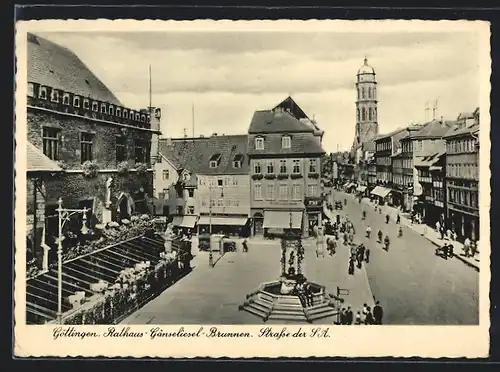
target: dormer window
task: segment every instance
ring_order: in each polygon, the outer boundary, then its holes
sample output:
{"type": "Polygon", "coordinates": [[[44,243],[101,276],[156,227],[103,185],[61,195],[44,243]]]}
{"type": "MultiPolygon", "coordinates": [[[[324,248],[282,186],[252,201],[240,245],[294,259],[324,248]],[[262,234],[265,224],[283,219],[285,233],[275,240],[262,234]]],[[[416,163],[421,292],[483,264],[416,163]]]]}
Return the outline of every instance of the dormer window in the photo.
{"type": "Polygon", "coordinates": [[[28,90],[27,94],[29,97],[33,97],[35,96],[34,91],[34,84],[32,83],[28,83],[28,90]]]}
{"type": "Polygon", "coordinates": [[[114,106],[110,105],[108,111],[109,111],[109,115],[114,115],[114,106]]]}
{"type": "Polygon", "coordinates": [[[209,160],[209,167],[212,168],[217,168],[220,162],[221,158],[221,154],[214,154],[209,160]]]}
{"type": "Polygon", "coordinates": [[[98,103],[94,101],[93,103],[92,101],[92,111],[97,112],[98,112],[98,103]]]}
{"type": "Polygon", "coordinates": [[[84,109],[87,109],[87,111],[90,107],[90,103],[89,99],[84,99],[83,105],[84,109]]]}
{"type": "Polygon", "coordinates": [[[239,154],[237,154],[234,158],[233,163],[233,167],[236,168],[240,168],[242,167],[243,155],[239,154]]]}
{"type": "Polygon", "coordinates": [[[69,106],[70,104],[70,94],[68,93],[64,93],[63,96],[63,104],[69,106]]]}
{"type": "Polygon", "coordinates": [[[106,104],[105,103],[101,103],[101,113],[102,113],[106,114],[107,112],[106,104]]]}
{"type": "Polygon", "coordinates": [[[135,117],[136,121],[140,121],[140,114],[138,113],[136,113],[135,117]]]}
{"type": "Polygon", "coordinates": [[[146,122],[146,115],[142,114],[144,115],[141,115],[141,122],[146,122]]]}
{"type": "Polygon", "coordinates": [[[58,91],[54,89],[51,92],[51,101],[54,102],[58,103],[59,101],[59,91],[58,91]]]}
{"type": "Polygon", "coordinates": [[[134,116],[135,118],[134,113],[134,112],[135,111],[131,110],[129,112],[129,118],[132,120],[134,120],[134,116]]]}
{"type": "Polygon", "coordinates": [[[39,93],[38,95],[40,99],[45,99],[43,100],[47,99],[47,88],[43,86],[42,85],[39,89],[39,93]]]}
{"type": "Polygon", "coordinates": [[[123,118],[128,119],[128,110],[124,109],[123,112],[123,118]]]}
{"type": "Polygon", "coordinates": [[[116,109],[116,116],[120,117],[121,115],[121,109],[122,108],[118,107],[116,109]]]}
{"type": "Polygon", "coordinates": [[[73,99],[73,106],[79,108],[80,106],[80,97],[76,96],[74,96],[73,99]]]}
{"type": "Polygon", "coordinates": [[[264,138],[259,137],[255,139],[255,149],[258,150],[264,150],[264,138]]]}
{"type": "Polygon", "coordinates": [[[283,149],[287,149],[291,148],[291,137],[289,136],[283,136],[282,139],[282,147],[283,149]]]}

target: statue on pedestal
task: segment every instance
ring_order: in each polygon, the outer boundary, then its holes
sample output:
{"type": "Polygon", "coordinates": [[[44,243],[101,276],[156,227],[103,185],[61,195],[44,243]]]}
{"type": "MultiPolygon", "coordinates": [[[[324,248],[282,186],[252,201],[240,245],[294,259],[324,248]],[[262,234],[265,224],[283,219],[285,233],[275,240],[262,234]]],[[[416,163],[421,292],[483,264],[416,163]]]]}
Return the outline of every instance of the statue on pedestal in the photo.
{"type": "Polygon", "coordinates": [[[108,209],[110,209],[111,205],[111,195],[112,189],[114,185],[114,181],[112,177],[109,177],[106,182],[106,194],[105,207],[108,209]]]}

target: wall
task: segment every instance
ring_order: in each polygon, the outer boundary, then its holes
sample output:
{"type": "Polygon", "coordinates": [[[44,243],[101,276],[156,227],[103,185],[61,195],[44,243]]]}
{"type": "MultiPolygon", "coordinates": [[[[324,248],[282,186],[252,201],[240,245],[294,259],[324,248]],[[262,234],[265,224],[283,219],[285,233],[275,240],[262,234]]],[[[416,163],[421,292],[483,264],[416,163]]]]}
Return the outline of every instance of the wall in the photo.
{"type": "Polygon", "coordinates": [[[160,197],[159,193],[163,193],[165,189],[167,189],[177,182],[179,177],[177,171],[173,165],[168,161],[163,158],[162,157],[161,162],[156,162],[154,165],[154,197],[160,197]],[[169,179],[163,179],[163,172],[164,170],[168,171],[169,179]]]}
{"type": "Polygon", "coordinates": [[[29,177],[27,179],[27,213],[26,230],[27,238],[31,241],[32,250],[29,254],[33,254],[40,259],[42,255],[40,248],[41,238],[43,230],[45,218],[45,202],[44,195],[45,191],[43,182],[37,181],[39,187],[35,187],[35,178],[29,177]],[[34,238],[36,233],[36,239],[34,238]]]}
{"type": "Polygon", "coordinates": [[[198,175],[198,183],[196,195],[197,204],[201,215],[206,215],[210,213],[209,202],[210,198],[215,201],[215,206],[212,206],[212,214],[235,214],[248,216],[250,212],[250,182],[249,175],[219,175],[215,176],[209,175],[198,175]],[[222,180],[223,187],[218,187],[218,180],[222,180]],[[223,206],[218,206],[218,200],[222,200],[223,206]],[[222,192],[224,196],[221,196],[222,192]]]}

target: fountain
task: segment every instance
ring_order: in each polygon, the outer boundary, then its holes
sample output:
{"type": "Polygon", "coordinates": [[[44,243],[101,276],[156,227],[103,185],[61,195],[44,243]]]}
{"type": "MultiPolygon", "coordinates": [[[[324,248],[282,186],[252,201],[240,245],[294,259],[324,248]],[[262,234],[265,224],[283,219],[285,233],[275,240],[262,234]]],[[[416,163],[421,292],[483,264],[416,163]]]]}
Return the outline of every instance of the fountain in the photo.
{"type": "Polygon", "coordinates": [[[324,286],[310,281],[303,274],[302,265],[304,258],[304,249],[301,235],[293,230],[291,220],[290,227],[285,233],[281,240],[281,274],[278,280],[262,283],[257,290],[247,295],[245,303],[238,308],[260,317],[264,321],[281,321],[304,322],[312,323],[318,320],[334,316],[338,313],[334,308],[333,296],[329,295],[324,286]],[[297,289],[298,284],[308,285],[312,294],[312,303],[308,307],[299,296],[297,289]]]}

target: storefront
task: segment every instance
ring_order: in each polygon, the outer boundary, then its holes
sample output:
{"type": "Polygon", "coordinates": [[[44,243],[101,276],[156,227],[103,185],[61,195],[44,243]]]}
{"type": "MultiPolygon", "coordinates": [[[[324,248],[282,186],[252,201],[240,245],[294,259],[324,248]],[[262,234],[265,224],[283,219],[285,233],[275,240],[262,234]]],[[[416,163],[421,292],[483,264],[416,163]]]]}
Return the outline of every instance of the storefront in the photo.
{"type": "Polygon", "coordinates": [[[292,211],[264,210],[263,228],[265,237],[281,236],[289,229],[294,229],[299,235],[303,230],[303,211],[292,211]]]}
{"type": "Polygon", "coordinates": [[[198,226],[199,234],[210,233],[210,231],[214,234],[222,234],[231,236],[248,237],[250,234],[250,225],[248,216],[230,215],[222,216],[219,215],[215,216],[201,216],[198,222],[198,226]]]}
{"type": "Polygon", "coordinates": [[[367,187],[365,186],[359,186],[356,189],[356,193],[357,191],[358,195],[365,197],[363,196],[367,196],[367,187]]]}
{"type": "Polygon", "coordinates": [[[450,212],[450,219],[451,224],[450,228],[456,232],[459,240],[463,242],[463,240],[467,237],[473,241],[476,241],[480,239],[479,234],[479,216],[473,211],[462,211],[458,209],[461,208],[466,209],[467,207],[455,205],[453,206],[449,206],[450,212]]]}
{"type": "Polygon", "coordinates": [[[380,204],[382,205],[387,203],[390,204],[390,195],[392,190],[388,188],[380,186],[376,186],[371,192],[371,195],[375,197],[379,203],[380,204]]]}
{"type": "Polygon", "coordinates": [[[198,216],[194,215],[186,215],[182,216],[174,216],[172,223],[173,227],[177,229],[181,230],[182,233],[194,233],[195,231],[195,226],[197,222],[198,218],[198,216]]]}
{"type": "Polygon", "coordinates": [[[305,205],[306,211],[305,218],[307,219],[306,223],[307,229],[304,233],[304,236],[309,236],[314,235],[314,227],[322,227],[322,221],[323,199],[320,197],[305,197],[305,205]]]}

